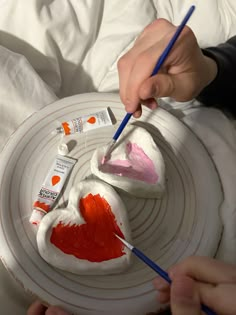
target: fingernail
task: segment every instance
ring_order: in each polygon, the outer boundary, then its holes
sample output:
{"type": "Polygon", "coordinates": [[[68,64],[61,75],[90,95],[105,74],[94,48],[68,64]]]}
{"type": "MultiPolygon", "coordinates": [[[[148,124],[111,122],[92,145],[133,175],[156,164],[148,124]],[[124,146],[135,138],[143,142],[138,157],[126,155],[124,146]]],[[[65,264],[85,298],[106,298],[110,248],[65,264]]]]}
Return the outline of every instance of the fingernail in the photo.
{"type": "Polygon", "coordinates": [[[151,110],[153,110],[157,108],[157,104],[155,100],[154,100],[150,102],[148,106],[151,110]]]}
{"type": "Polygon", "coordinates": [[[134,118],[140,118],[142,113],[142,111],[141,110],[137,110],[133,115],[134,118]]]}

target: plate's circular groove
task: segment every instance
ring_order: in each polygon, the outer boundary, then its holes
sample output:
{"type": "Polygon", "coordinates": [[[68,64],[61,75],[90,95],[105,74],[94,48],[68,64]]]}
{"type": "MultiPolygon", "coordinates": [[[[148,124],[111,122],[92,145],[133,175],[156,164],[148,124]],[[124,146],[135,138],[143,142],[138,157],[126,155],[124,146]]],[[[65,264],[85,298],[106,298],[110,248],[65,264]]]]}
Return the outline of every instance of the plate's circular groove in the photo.
{"type": "MultiPolygon", "coordinates": [[[[47,172],[56,154],[60,136],[51,134],[59,122],[86,114],[92,113],[109,106],[117,120],[117,125],[65,138],[64,141],[74,141],[76,145],[69,155],[78,159],[69,180],[58,203],[59,208],[67,202],[69,191],[74,183],[91,175],[89,161],[96,148],[110,141],[119,123],[123,118],[125,113],[117,95],[111,94],[93,94],[80,95],[64,99],[48,106],[25,121],[11,138],[0,155],[1,166],[0,173],[0,238],[1,246],[0,253],[5,265],[18,281],[29,291],[51,304],[59,304],[71,311],[81,315],[103,313],[143,315],[158,308],[151,282],[156,274],[136,258],[128,271],[120,275],[98,277],[78,276],[58,270],[47,264],[40,256],[37,249],[34,229],[28,222],[33,201],[47,172]]],[[[133,243],[164,268],[168,268],[182,258],[194,254],[214,256],[221,234],[221,224],[218,213],[223,196],[219,179],[213,163],[203,145],[193,133],[177,119],[161,108],[154,112],[144,109],[142,118],[138,123],[149,131],[162,152],[166,163],[167,185],[165,194],[161,200],[134,198],[119,191],[120,195],[127,207],[133,238],[133,243]]]]}

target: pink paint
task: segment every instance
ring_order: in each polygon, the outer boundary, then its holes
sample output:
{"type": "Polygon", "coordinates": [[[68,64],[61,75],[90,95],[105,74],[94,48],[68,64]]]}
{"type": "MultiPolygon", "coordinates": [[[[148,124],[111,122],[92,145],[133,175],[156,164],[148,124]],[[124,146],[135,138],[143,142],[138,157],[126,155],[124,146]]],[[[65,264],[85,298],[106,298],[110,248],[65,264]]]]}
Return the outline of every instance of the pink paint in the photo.
{"type": "Polygon", "coordinates": [[[119,160],[121,159],[113,160],[109,160],[100,165],[100,171],[105,173],[114,174],[118,176],[122,176],[145,182],[151,184],[155,184],[158,180],[158,176],[156,172],[155,167],[153,162],[138,145],[134,143],[128,142],[126,148],[127,160],[119,160]]]}

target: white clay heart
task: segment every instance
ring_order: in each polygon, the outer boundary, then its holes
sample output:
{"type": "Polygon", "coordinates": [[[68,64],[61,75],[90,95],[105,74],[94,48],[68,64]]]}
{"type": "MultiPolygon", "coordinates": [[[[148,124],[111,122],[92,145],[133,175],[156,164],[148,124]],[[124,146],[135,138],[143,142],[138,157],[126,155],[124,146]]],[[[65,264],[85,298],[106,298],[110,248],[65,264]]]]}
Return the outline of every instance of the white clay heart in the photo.
{"type": "Polygon", "coordinates": [[[114,235],[114,233],[121,234],[127,241],[131,242],[129,224],[125,207],[121,199],[112,187],[105,183],[99,180],[84,180],[70,190],[68,207],[64,209],[56,209],[45,215],[40,224],[37,234],[37,242],[40,255],[50,264],[56,267],[73,273],[82,274],[94,275],[119,273],[124,270],[130,265],[131,259],[131,254],[114,235]]]}
{"type": "Polygon", "coordinates": [[[97,149],[94,153],[91,160],[91,171],[94,175],[115,187],[119,188],[128,193],[137,197],[148,198],[160,198],[165,190],[165,164],[161,153],[148,131],[141,127],[134,125],[128,125],[125,129],[118,140],[116,145],[110,156],[109,160],[104,162],[104,155],[107,149],[107,145],[97,149]]]}

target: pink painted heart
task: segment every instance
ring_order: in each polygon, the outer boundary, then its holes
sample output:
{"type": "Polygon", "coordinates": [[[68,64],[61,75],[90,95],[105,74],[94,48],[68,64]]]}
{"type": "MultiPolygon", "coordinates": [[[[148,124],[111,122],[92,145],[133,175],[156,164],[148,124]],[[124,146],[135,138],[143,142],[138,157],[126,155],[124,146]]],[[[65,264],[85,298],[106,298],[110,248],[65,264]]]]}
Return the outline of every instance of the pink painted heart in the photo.
{"type": "Polygon", "coordinates": [[[139,180],[147,183],[148,184],[155,184],[158,180],[158,175],[157,175],[153,161],[149,158],[142,148],[135,143],[128,142],[127,141],[125,151],[128,159],[121,159],[109,160],[100,166],[100,170],[105,173],[115,174],[115,175],[128,177],[129,178],[139,180]]]}
{"type": "Polygon", "coordinates": [[[104,159],[104,155],[107,152],[108,144],[96,150],[93,155],[90,163],[92,174],[113,186],[119,188],[132,195],[139,198],[161,198],[165,190],[165,163],[161,152],[154,141],[151,134],[145,129],[139,126],[131,124],[125,128],[113,149],[108,159],[104,159]]]}

